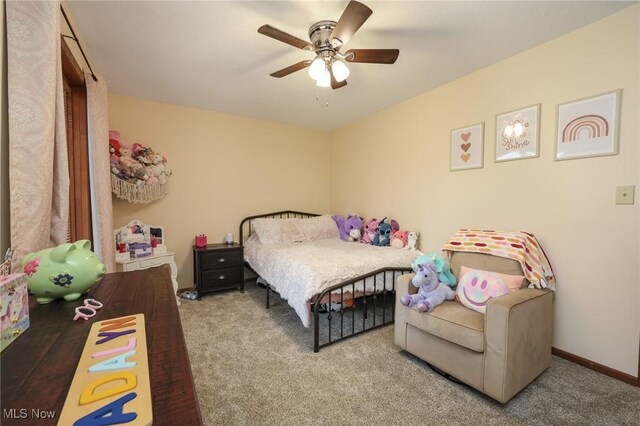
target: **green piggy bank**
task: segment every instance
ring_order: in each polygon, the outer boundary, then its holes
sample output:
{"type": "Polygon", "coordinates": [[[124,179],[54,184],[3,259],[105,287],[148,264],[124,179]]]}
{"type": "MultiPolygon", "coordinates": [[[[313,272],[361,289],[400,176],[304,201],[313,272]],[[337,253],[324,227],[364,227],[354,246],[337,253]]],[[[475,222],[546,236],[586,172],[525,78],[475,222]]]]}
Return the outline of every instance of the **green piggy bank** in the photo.
{"type": "Polygon", "coordinates": [[[80,240],[72,244],[67,242],[56,247],[42,250],[25,256],[21,261],[22,270],[27,276],[28,289],[36,296],[38,303],[43,304],[49,303],[58,298],[63,298],[67,301],[73,301],[79,298],[93,286],[99,282],[105,272],[105,266],[91,250],[91,242],[87,240],[80,240]]]}

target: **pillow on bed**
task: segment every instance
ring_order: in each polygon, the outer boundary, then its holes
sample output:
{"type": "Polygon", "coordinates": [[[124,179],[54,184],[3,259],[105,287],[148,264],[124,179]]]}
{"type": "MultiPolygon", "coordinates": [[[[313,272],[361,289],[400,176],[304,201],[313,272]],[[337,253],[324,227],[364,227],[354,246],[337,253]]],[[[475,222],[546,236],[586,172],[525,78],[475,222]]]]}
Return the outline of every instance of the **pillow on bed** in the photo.
{"type": "Polygon", "coordinates": [[[256,235],[261,243],[267,245],[288,243],[305,241],[305,235],[297,224],[297,222],[304,219],[288,219],[266,218],[259,218],[252,221],[252,226],[256,235]]]}
{"type": "Polygon", "coordinates": [[[323,215],[306,219],[299,219],[298,225],[304,236],[306,241],[312,241],[333,238],[341,238],[336,224],[331,215],[323,215]]]}
{"type": "Polygon", "coordinates": [[[458,299],[465,307],[484,314],[486,311],[486,306],[490,299],[498,297],[520,289],[525,277],[498,273],[468,268],[462,266],[460,274],[460,279],[456,290],[458,299]]]}
{"type": "Polygon", "coordinates": [[[339,231],[331,215],[323,215],[318,217],[306,218],[289,218],[285,219],[273,218],[260,218],[252,220],[252,226],[261,244],[267,245],[311,241],[332,238],[339,238],[339,231]]]}

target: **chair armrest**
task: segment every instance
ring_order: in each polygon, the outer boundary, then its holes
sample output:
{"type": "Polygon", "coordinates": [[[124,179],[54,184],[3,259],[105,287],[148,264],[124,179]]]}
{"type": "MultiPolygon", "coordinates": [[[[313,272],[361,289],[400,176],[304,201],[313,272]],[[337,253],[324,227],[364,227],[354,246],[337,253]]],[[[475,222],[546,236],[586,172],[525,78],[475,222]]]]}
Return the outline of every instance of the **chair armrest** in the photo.
{"type": "Polygon", "coordinates": [[[417,292],[417,288],[410,283],[414,275],[415,274],[403,274],[397,278],[396,283],[395,310],[394,323],[394,343],[403,349],[406,349],[406,325],[407,321],[406,319],[409,308],[406,307],[400,303],[400,298],[408,293],[412,294],[417,292]]]}
{"type": "Polygon", "coordinates": [[[484,391],[497,400],[504,403],[528,384],[550,365],[553,318],[553,291],[538,289],[522,289],[495,299],[488,302],[485,318],[485,352],[484,391]]]}
{"type": "Polygon", "coordinates": [[[409,274],[404,274],[398,277],[396,283],[396,293],[400,296],[407,294],[415,294],[418,292],[418,288],[411,284],[411,281],[415,274],[410,272],[409,274]]]}

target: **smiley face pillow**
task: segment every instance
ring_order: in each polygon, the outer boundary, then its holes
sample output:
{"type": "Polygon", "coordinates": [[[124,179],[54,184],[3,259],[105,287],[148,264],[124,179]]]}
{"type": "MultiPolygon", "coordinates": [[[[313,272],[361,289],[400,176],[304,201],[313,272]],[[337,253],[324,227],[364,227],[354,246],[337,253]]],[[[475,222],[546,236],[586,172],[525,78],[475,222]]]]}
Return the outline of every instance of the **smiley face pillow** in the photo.
{"type": "Polygon", "coordinates": [[[468,268],[462,266],[460,272],[460,279],[457,288],[457,298],[465,307],[481,313],[486,313],[486,305],[490,300],[517,290],[521,288],[525,282],[525,276],[510,275],[468,268]]]}

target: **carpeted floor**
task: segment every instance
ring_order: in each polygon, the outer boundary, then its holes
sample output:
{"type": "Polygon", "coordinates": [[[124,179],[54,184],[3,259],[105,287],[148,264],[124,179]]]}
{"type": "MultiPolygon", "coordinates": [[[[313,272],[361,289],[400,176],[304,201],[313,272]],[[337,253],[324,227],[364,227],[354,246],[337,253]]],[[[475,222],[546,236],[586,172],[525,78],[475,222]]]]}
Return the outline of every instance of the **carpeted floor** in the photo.
{"type": "Polygon", "coordinates": [[[247,281],[245,294],[235,291],[205,296],[202,301],[183,301],[180,312],[203,419],[206,425],[275,425],[356,424],[379,425],[402,424],[523,424],[542,425],[559,424],[640,425],[640,389],[555,357],[549,369],[504,406],[468,387],[451,382],[435,373],[421,360],[399,350],[393,343],[393,326],[383,328],[323,349],[315,355],[312,350],[312,330],[304,328],[292,308],[275,296],[271,310],[264,310],[264,290],[247,281]]]}

